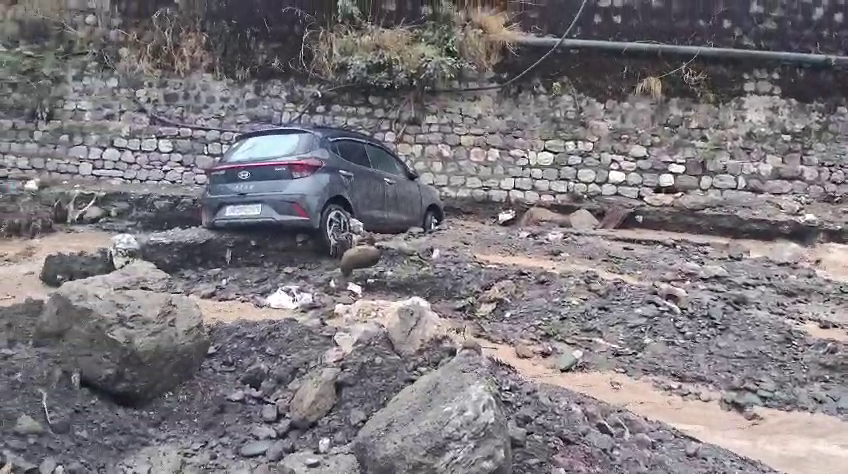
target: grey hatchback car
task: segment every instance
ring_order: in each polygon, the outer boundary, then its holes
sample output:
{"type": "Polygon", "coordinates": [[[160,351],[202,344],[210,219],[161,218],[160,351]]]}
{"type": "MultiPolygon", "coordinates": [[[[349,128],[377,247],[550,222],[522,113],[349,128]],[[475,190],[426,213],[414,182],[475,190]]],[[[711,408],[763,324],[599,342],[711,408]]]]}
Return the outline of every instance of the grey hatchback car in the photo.
{"type": "Polygon", "coordinates": [[[325,246],[334,249],[340,237],[351,232],[351,216],[360,220],[367,231],[386,233],[403,232],[412,227],[422,227],[426,230],[433,230],[444,218],[443,205],[435,188],[421,182],[416,172],[408,167],[382,143],[365,135],[342,129],[315,127],[282,127],[241,134],[218,162],[207,170],[208,181],[201,199],[202,224],[209,229],[258,224],[277,224],[287,228],[318,232],[325,246]]]}

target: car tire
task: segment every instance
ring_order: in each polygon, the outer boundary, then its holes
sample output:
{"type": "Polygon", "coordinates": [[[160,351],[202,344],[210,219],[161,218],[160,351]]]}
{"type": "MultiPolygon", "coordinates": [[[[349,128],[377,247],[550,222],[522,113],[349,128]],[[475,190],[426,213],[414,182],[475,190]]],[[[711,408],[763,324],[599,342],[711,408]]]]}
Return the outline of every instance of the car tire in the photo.
{"type": "Polygon", "coordinates": [[[426,211],[423,221],[423,228],[426,232],[430,232],[436,229],[440,222],[438,214],[435,210],[431,208],[426,211]]]}
{"type": "Polygon", "coordinates": [[[351,217],[350,213],[341,206],[337,204],[331,203],[326,206],[322,212],[319,225],[320,241],[324,250],[333,258],[340,258],[344,252],[352,246],[352,236],[350,226],[350,221],[351,217]]]}

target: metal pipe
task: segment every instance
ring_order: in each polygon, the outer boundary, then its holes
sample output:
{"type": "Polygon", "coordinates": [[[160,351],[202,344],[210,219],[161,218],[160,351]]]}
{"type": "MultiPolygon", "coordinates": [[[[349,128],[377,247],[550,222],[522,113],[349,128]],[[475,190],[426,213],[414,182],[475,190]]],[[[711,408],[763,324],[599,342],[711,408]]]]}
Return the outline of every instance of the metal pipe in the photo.
{"type": "MultiPolygon", "coordinates": [[[[848,56],[829,55],[742,49],[660,44],[654,43],[628,42],[575,39],[564,39],[559,46],[560,49],[591,49],[611,51],[666,54],[693,57],[731,58],[742,59],[748,59],[830,67],[841,66],[848,66],[848,56]]],[[[528,35],[523,35],[515,42],[520,45],[552,48],[561,40],[555,37],[539,37],[528,35]]]]}

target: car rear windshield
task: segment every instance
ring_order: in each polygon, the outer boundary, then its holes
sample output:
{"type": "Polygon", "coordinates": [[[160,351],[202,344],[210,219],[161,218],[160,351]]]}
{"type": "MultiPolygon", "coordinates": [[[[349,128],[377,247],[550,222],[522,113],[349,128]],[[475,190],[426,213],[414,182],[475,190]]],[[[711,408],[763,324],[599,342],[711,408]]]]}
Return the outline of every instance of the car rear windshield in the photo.
{"type": "Polygon", "coordinates": [[[236,142],[224,155],[220,161],[230,163],[250,162],[282,159],[307,153],[314,150],[315,142],[313,135],[305,132],[290,132],[286,133],[277,133],[250,137],[236,142]]]}

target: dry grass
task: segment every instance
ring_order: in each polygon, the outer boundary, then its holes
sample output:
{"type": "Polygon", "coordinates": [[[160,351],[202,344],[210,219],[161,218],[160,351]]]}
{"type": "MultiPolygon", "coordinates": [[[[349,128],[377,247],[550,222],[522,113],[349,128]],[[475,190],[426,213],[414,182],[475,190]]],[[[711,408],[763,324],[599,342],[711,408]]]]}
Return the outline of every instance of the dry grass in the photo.
{"type": "MultiPolygon", "coordinates": [[[[488,72],[502,59],[505,52],[511,51],[519,32],[505,13],[480,8],[449,12],[446,29],[452,37],[459,54],[458,58],[446,56],[446,39],[425,33],[423,28],[406,26],[387,28],[366,22],[353,26],[343,23],[332,28],[319,30],[311,40],[308,35],[304,40],[311,52],[310,72],[326,79],[333,79],[343,70],[349,74],[352,67],[380,68],[384,66],[399,75],[413,75],[432,64],[457,62],[461,61],[471,65],[479,72],[488,72]]],[[[402,83],[406,78],[398,78],[402,83]]]]}
{"type": "Polygon", "coordinates": [[[647,96],[657,100],[661,99],[663,96],[663,87],[662,80],[655,76],[648,76],[637,84],[634,93],[638,96],[647,96]]]}
{"type": "Polygon", "coordinates": [[[520,32],[516,24],[511,23],[509,16],[505,13],[487,9],[478,8],[473,10],[458,13],[457,18],[460,35],[460,51],[464,58],[476,65],[479,69],[488,71],[503,59],[504,51],[511,51],[514,44],[520,32]]]}
{"type": "Polygon", "coordinates": [[[323,30],[319,32],[313,60],[314,70],[324,77],[334,77],[338,71],[339,64],[355,57],[370,57],[382,55],[393,62],[400,68],[406,70],[414,70],[427,60],[436,57],[441,53],[431,45],[418,41],[412,29],[403,27],[391,29],[371,25],[367,25],[358,30],[348,26],[340,26],[333,30],[323,30]]]}
{"type": "Polygon", "coordinates": [[[209,38],[200,28],[198,24],[186,24],[160,10],[152,18],[151,27],[143,38],[134,33],[129,35],[127,48],[122,48],[119,68],[126,72],[139,72],[147,76],[158,77],[163,72],[171,72],[182,77],[216,68],[217,64],[210,51],[209,38]]]}
{"type": "Polygon", "coordinates": [[[705,101],[712,102],[714,98],[711,92],[708,91],[706,86],[708,77],[705,72],[690,67],[691,61],[675,69],[658,76],[649,76],[637,83],[634,92],[635,96],[641,96],[650,97],[655,100],[661,100],[664,96],[664,81],[668,80],[667,78],[675,77],[682,81],[685,85],[692,89],[696,95],[705,101]]]}

